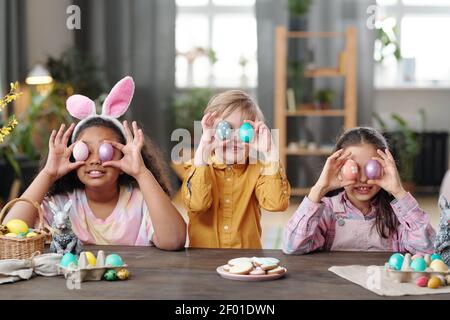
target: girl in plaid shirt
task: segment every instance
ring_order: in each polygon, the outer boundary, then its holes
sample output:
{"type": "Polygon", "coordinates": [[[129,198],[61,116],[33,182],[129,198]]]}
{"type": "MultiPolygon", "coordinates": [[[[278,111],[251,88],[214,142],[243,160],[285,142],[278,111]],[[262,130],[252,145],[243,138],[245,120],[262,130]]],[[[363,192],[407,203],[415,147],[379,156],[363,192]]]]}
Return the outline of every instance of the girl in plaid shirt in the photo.
{"type": "Polygon", "coordinates": [[[433,249],[433,240],[435,233],[429,222],[429,216],[421,209],[412,195],[403,188],[394,159],[383,136],[374,129],[359,127],[345,132],[338,140],[334,153],[327,159],[320,177],[286,225],[284,233],[283,250],[286,254],[304,254],[317,250],[332,251],[385,251],[419,253],[431,253],[433,249]],[[349,158],[358,164],[358,177],[353,181],[346,181],[341,174],[341,169],[349,158]],[[382,168],[382,176],[374,180],[369,180],[364,173],[364,166],[371,159],[378,161],[382,168]]]}

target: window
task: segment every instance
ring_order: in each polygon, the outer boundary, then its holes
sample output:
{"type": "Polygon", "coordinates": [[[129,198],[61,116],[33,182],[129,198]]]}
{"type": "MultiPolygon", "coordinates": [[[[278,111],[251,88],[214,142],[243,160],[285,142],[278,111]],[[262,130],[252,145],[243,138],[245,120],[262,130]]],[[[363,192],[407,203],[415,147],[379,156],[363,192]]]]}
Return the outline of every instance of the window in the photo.
{"type": "Polygon", "coordinates": [[[450,43],[447,39],[450,28],[450,0],[376,0],[380,8],[377,19],[377,28],[382,28],[387,34],[392,33],[391,39],[393,44],[378,40],[375,46],[375,59],[379,60],[383,57],[382,62],[376,72],[376,83],[394,83],[398,84],[404,82],[427,84],[431,86],[439,84],[450,84],[450,43]],[[395,44],[399,50],[400,60],[395,59],[395,44]]]}
{"type": "Polygon", "coordinates": [[[257,84],[257,41],[256,20],[254,10],[255,0],[177,0],[176,37],[176,84],[177,88],[210,87],[227,88],[231,87],[254,88],[257,84]]]}

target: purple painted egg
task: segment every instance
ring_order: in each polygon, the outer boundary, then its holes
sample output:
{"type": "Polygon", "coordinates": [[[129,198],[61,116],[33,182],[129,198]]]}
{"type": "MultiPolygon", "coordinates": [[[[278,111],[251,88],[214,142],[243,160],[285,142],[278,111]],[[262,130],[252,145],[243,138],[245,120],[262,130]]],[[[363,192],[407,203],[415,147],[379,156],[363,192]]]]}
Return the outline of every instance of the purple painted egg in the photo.
{"type": "Polygon", "coordinates": [[[371,180],[377,179],[381,177],[381,166],[378,161],[374,160],[370,160],[366,163],[365,168],[365,173],[367,178],[371,180]]]}
{"type": "Polygon", "coordinates": [[[114,151],[112,145],[108,143],[104,143],[100,145],[99,150],[99,155],[102,162],[105,162],[110,160],[114,157],[113,156],[114,151]]]}
{"type": "Polygon", "coordinates": [[[76,143],[73,149],[73,156],[76,161],[83,161],[87,159],[89,154],[89,152],[88,148],[84,142],[80,141],[76,143]]]}

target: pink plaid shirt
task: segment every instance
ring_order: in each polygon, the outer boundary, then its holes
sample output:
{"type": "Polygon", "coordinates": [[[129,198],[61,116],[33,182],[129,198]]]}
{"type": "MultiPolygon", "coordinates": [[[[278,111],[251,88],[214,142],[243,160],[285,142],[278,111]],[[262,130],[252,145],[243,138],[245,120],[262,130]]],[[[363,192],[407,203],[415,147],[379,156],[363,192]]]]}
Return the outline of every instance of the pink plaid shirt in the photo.
{"type": "MultiPolygon", "coordinates": [[[[344,191],[335,196],[323,198],[320,203],[316,203],[305,197],[300,205],[285,227],[283,243],[283,252],[287,254],[305,254],[317,250],[330,251],[334,241],[337,216],[344,219],[362,219],[375,221],[376,213],[376,208],[372,207],[372,211],[365,215],[351,203],[344,191]]],[[[388,242],[392,245],[385,251],[419,253],[432,253],[435,233],[429,222],[429,216],[421,209],[413,196],[409,192],[403,199],[391,201],[391,206],[400,223],[396,233],[391,236],[388,242]]],[[[359,250],[351,247],[347,250],[359,250]]],[[[359,240],[355,238],[355,244],[359,240]]]]}

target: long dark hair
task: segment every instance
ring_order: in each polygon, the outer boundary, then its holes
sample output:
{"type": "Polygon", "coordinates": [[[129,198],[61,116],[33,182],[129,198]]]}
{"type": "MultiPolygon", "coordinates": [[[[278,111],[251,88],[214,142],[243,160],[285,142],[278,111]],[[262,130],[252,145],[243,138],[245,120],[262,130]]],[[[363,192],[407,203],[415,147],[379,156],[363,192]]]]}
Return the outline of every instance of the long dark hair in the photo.
{"type": "MultiPolygon", "coordinates": [[[[375,219],[375,224],[378,234],[383,238],[388,238],[395,233],[399,224],[397,217],[396,217],[390,204],[395,199],[392,195],[383,189],[381,189],[375,196],[373,200],[374,205],[378,208],[378,212],[375,219]]],[[[383,135],[373,128],[367,127],[357,127],[344,132],[337,140],[334,151],[356,145],[363,144],[369,144],[378,149],[384,150],[389,147],[387,141],[383,135]]],[[[326,196],[333,196],[344,190],[343,188],[328,193],[326,196]]]]}
{"type": "MultiPolygon", "coordinates": [[[[145,137],[145,144],[141,151],[141,153],[145,166],[150,170],[157,181],[166,194],[170,196],[171,192],[169,181],[166,177],[168,176],[167,169],[161,156],[161,152],[152,142],[148,137],[145,137]]],[[[50,196],[62,193],[70,192],[76,189],[84,189],[84,186],[77,176],[76,170],[74,170],[59,179],[52,185],[47,194],[50,196]]],[[[119,128],[110,121],[98,117],[94,117],[81,125],[74,140],[81,134],[81,132],[90,127],[104,127],[112,130],[116,135],[120,144],[125,144],[126,140],[119,128]]],[[[118,184],[126,186],[138,187],[137,181],[131,176],[123,172],[118,179],[118,184]]],[[[48,155],[41,161],[41,170],[44,168],[48,155]]],[[[74,162],[73,155],[69,159],[74,162]]],[[[71,142],[69,140],[68,145],[69,146],[71,142]]]]}

